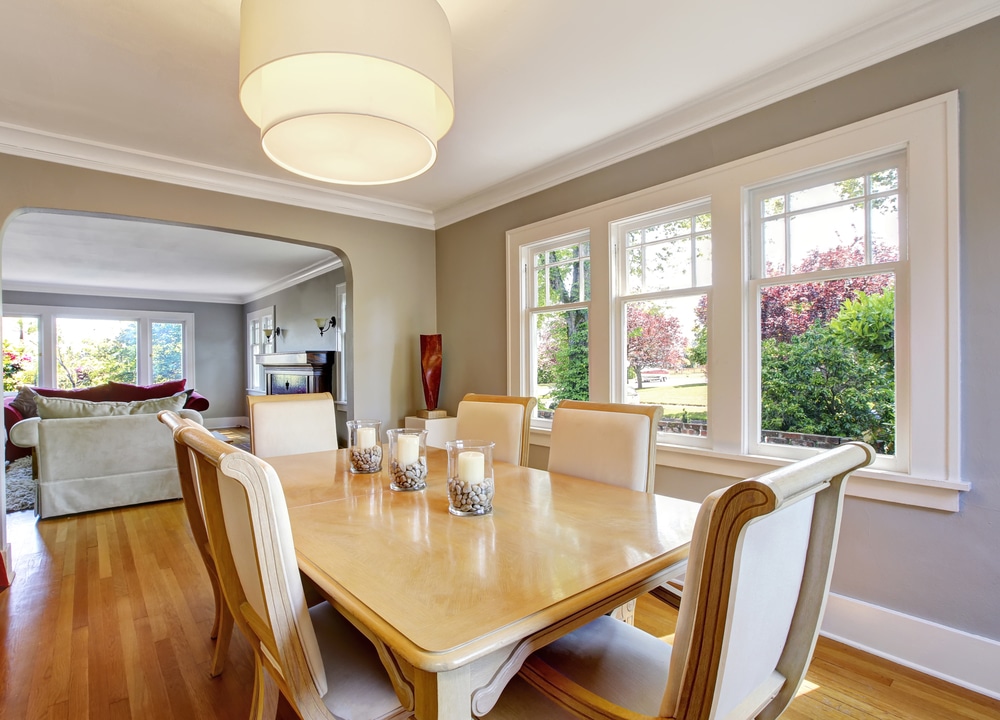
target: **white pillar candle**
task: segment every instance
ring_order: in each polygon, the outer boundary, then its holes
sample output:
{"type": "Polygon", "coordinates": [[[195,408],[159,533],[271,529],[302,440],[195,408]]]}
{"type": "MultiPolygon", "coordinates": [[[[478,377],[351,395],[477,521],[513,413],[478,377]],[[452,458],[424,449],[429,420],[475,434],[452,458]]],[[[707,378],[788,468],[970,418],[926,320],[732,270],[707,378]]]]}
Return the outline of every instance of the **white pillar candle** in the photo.
{"type": "Polygon", "coordinates": [[[375,428],[371,427],[361,427],[357,429],[357,436],[356,438],[357,446],[362,449],[370,448],[374,446],[376,442],[375,435],[375,428]]]}
{"type": "Polygon", "coordinates": [[[396,460],[399,465],[405,467],[416,463],[419,457],[419,436],[408,434],[398,434],[396,437],[396,460]]]}
{"type": "Polygon", "coordinates": [[[458,459],[458,479],[466,482],[477,483],[483,481],[485,473],[485,458],[483,452],[473,451],[464,451],[459,454],[458,459]]]}

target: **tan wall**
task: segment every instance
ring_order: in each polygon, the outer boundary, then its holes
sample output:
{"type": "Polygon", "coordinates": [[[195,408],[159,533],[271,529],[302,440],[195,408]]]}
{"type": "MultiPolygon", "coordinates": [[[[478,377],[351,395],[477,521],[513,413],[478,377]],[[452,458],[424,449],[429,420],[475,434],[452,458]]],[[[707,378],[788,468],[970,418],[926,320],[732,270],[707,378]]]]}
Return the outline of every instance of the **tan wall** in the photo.
{"type": "MultiPolygon", "coordinates": [[[[996,19],[650,152],[439,230],[437,236],[439,330],[445,346],[442,405],[453,412],[464,391],[506,392],[505,231],[706,169],[956,89],[960,90],[961,172],[962,434],[962,475],[973,484],[958,513],[944,513],[857,499],[848,500],[833,585],[836,592],[993,639],[1000,639],[1000,562],[995,540],[1000,522],[1000,494],[995,455],[1000,389],[995,368],[1000,351],[997,280],[1000,275],[1000,120],[1000,83],[1000,19],[996,19]]],[[[701,496],[724,479],[659,467],[656,490],[686,497],[701,496]]],[[[530,455],[533,463],[546,460],[544,449],[535,447],[530,455]]]]}
{"type": "MultiPolygon", "coordinates": [[[[353,335],[353,377],[348,378],[351,417],[382,419],[384,427],[394,427],[423,402],[419,370],[419,334],[436,332],[434,234],[429,231],[312,210],[0,154],[0,218],[7,222],[23,209],[38,208],[128,216],[221,229],[333,248],[343,260],[348,278],[350,331],[353,335]]],[[[155,268],[137,268],[137,272],[155,272],[155,268]]]]}

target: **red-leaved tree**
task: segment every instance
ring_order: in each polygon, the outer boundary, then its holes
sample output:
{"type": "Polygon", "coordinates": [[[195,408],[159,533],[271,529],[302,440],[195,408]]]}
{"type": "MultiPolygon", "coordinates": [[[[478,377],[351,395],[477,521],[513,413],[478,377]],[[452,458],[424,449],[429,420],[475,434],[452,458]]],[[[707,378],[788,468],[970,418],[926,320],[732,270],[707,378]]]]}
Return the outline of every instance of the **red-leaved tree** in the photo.
{"type": "Polygon", "coordinates": [[[652,367],[660,367],[668,369],[675,369],[684,366],[687,341],[677,318],[665,315],[653,306],[645,306],[639,303],[630,303],[626,305],[627,343],[627,362],[637,377],[637,388],[642,389],[642,369],[652,367]]]}

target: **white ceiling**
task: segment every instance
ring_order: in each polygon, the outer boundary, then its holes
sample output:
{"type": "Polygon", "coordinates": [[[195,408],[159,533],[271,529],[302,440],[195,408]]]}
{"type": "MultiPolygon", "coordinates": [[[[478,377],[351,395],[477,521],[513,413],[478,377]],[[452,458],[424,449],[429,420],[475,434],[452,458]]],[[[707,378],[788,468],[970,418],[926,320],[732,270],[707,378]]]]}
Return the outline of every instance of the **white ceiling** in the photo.
{"type": "MultiPolygon", "coordinates": [[[[329,185],[300,178],[272,164],[260,150],[258,130],[241,111],[237,95],[239,0],[8,0],[0,14],[0,151],[429,228],[439,227],[644,151],[998,15],[1000,0],[839,0],[834,4],[785,0],[690,2],[655,0],[438,0],[450,19],[453,33],[456,115],[453,129],[440,141],[438,163],[423,176],[395,185],[361,188],[329,185]]],[[[26,258],[32,252],[13,243],[30,240],[37,253],[49,232],[73,243],[76,272],[98,247],[81,238],[95,227],[81,222],[77,237],[71,224],[50,214],[4,240],[3,282],[53,282],[20,274],[30,263],[22,261],[16,277],[7,273],[10,252],[26,258]]],[[[95,268],[84,275],[112,287],[128,281],[127,273],[95,268]]],[[[244,297],[282,279],[275,273],[222,294],[244,297]]],[[[130,256],[157,233],[146,224],[137,244],[127,242],[110,257],[130,256]]],[[[301,270],[316,261],[310,250],[301,259],[301,270]]],[[[264,251],[263,265],[275,263],[273,252],[264,251]]]]}

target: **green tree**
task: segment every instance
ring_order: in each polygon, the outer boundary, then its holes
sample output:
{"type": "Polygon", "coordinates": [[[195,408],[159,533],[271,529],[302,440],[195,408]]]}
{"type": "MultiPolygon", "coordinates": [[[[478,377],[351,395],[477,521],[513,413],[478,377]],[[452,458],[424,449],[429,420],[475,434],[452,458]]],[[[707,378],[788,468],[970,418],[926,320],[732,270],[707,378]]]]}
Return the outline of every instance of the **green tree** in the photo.
{"type": "Polygon", "coordinates": [[[854,299],[847,298],[843,301],[840,312],[830,323],[829,327],[836,338],[846,344],[872,353],[878,356],[890,367],[894,366],[894,330],[895,324],[894,301],[894,288],[890,287],[880,294],[869,295],[861,290],[854,299]]]}
{"type": "Polygon", "coordinates": [[[156,383],[181,379],[183,375],[183,325],[178,323],[153,322],[151,327],[152,339],[152,380],[156,383]]]}

